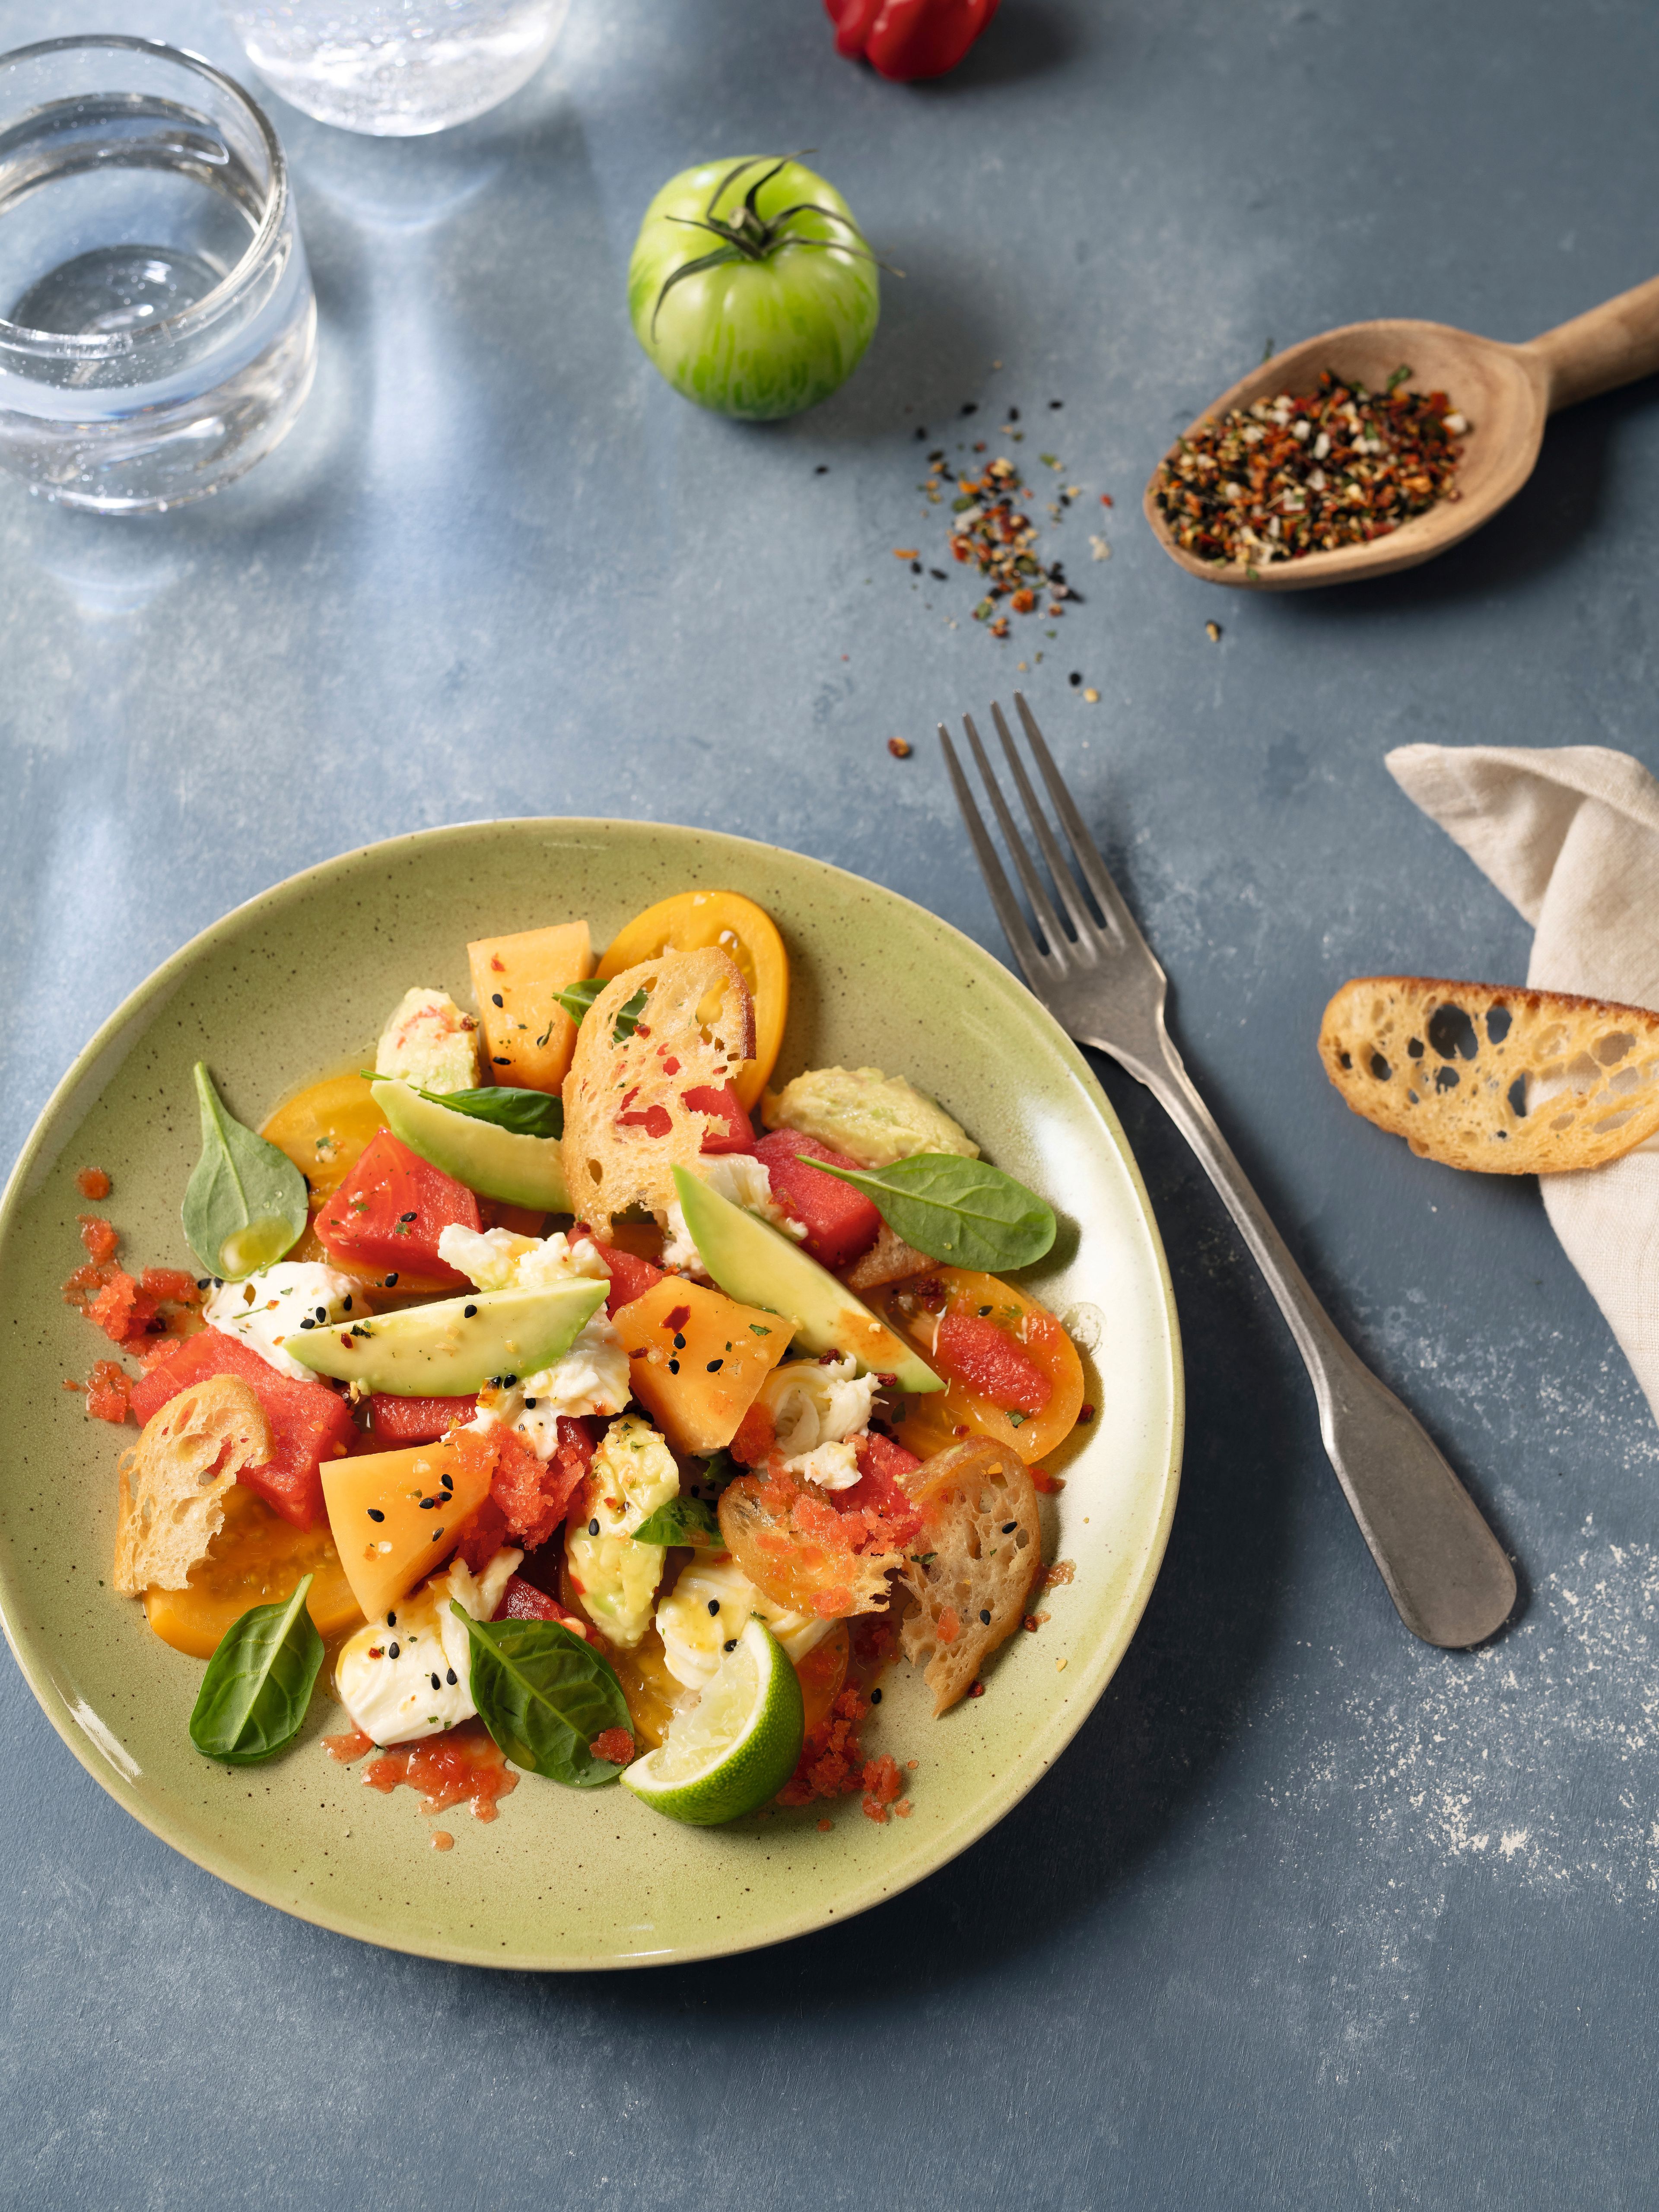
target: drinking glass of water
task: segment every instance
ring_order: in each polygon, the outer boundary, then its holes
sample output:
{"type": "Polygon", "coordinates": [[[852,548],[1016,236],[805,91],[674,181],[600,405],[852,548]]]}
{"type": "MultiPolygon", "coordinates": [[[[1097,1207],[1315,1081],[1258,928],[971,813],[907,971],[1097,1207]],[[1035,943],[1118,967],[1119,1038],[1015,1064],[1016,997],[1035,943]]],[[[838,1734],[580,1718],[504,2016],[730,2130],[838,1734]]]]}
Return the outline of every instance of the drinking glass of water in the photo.
{"type": "Polygon", "coordinates": [[[289,429],[309,389],[314,368],[316,307],[281,147],[267,118],[234,82],[204,62],[152,40],[112,35],[58,39],[0,55],[0,461],[47,500],[108,512],[159,509],[217,490],[269,453],[289,429]]]}
{"type": "Polygon", "coordinates": [[[479,115],[520,89],[548,56],[568,11],[568,0],[222,0],[226,12],[259,75],[291,103],[325,123],[378,136],[412,136],[441,131],[479,115]]]}

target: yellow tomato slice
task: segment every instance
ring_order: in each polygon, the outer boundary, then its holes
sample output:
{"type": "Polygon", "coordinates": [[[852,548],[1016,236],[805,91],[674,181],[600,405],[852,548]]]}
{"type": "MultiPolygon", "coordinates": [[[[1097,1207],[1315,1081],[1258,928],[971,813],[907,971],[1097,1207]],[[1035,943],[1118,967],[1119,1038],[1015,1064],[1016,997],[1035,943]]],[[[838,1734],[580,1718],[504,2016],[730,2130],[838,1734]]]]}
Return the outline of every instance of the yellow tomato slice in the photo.
{"type": "Polygon", "coordinates": [[[1084,1401],[1085,1380],[1080,1358],[1057,1317],[1018,1287],[987,1273],[940,1266],[927,1276],[876,1291],[870,1301],[874,1310],[927,1355],[932,1352],[934,1325],[944,1312],[977,1316],[1006,1333],[1049,1380],[1052,1392],[1042,1412],[1018,1422],[988,1398],[953,1380],[944,1393],[909,1398],[906,1417],[895,1433],[908,1449],[926,1460],[963,1440],[964,1432],[1012,1446],[1028,1466],[1055,1449],[1073,1430],[1084,1401]],[[936,1282],[945,1294],[943,1304],[918,1297],[918,1286],[936,1282]]]}
{"type": "Polygon", "coordinates": [[[226,1493],[224,1523],[206,1559],[193,1570],[185,1589],[150,1589],[143,1601],[152,1632],[173,1648],[202,1659],[210,1658],[228,1630],[250,1608],[289,1597],[305,1572],[314,1576],[306,1606],[325,1639],[362,1624],[362,1616],[347,1583],[327,1525],[320,1520],[311,1530],[300,1531],[276,1513],[257,1493],[239,1485],[226,1493]]]}
{"type": "Polygon", "coordinates": [[[690,951],[717,945],[735,961],[754,1000],[757,1053],[734,1079],[744,1110],[753,1110],[770,1075],[781,1047],[787,1012],[789,985],[787,958],[779,931],[769,915],[751,900],[732,891],[695,890],[677,894],[655,904],[630,921],[616,937],[598,964],[596,974],[605,981],[667,950],[690,951]]]}

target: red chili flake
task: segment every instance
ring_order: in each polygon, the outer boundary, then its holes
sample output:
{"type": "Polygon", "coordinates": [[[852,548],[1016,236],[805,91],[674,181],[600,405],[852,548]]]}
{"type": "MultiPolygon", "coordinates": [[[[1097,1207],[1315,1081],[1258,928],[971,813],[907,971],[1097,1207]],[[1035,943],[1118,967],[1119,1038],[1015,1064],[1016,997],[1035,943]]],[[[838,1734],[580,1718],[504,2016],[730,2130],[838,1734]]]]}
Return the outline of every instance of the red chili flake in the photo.
{"type": "Polygon", "coordinates": [[[78,1171],[76,1179],[80,1194],[89,1201],[100,1202],[110,1196],[112,1187],[111,1177],[101,1169],[88,1166],[78,1171]]]}
{"type": "Polygon", "coordinates": [[[982,1697],[985,1693],[985,1686],[982,1682],[975,1681],[970,1686],[969,1694],[970,1698],[977,1698],[982,1697]]]}
{"type": "Polygon", "coordinates": [[[887,740],[887,750],[893,757],[902,760],[911,757],[913,749],[908,741],[899,736],[893,736],[887,740]]]}
{"type": "Polygon", "coordinates": [[[1066,1487],[1066,1478],[1054,1476],[1040,1468],[1032,1467],[1029,1470],[1034,1486],[1041,1493],[1046,1495],[1056,1495],[1066,1487]]]}
{"type": "Polygon", "coordinates": [[[1469,424],[1442,390],[1425,393],[1399,389],[1413,372],[1402,365],[1380,393],[1343,383],[1328,368],[1313,392],[1265,398],[1203,424],[1166,457],[1154,477],[1152,493],[1177,544],[1204,560],[1253,566],[1376,540],[1440,501],[1460,496],[1454,482],[1469,424]]]}
{"type": "Polygon", "coordinates": [[[902,561],[915,561],[919,556],[919,549],[893,549],[894,557],[902,561]]]}
{"type": "Polygon", "coordinates": [[[1096,1409],[1092,1404],[1085,1402],[1079,1408],[1077,1419],[1079,1425],[1093,1422],[1096,1416],[1096,1409]]]}
{"type": "Polygon", "coordinates": [[[685,1304],[678,1304],[670,1310],[663,1323],[663,1328],[671,1332],[683,1329],[690,1316],[690,1308],[685,1304]]]}
{"type": "Polygon", "coordinates": [[[499,957],[492,955],[490,963],[492,972],[501,973],[506,972],[504,962],[499,957]]]}
{"type": "Polygon", "coordinates": [[[1100,496],[1100,503],[1109,508],[1113,507],[1114,502],[1110,495],[1103,493],[1100,496]]]}

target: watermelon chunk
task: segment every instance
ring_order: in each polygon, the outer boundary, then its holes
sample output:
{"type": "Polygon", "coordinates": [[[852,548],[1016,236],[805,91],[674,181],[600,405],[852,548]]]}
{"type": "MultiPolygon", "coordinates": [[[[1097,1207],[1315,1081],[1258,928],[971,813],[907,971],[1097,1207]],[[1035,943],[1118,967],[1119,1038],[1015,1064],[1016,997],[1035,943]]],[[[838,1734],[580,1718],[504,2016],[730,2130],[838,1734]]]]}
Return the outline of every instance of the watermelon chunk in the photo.
{"type": "Polygon", "coordinates": [[[755,1147],[757,1157],[766,1164],[774,1195],[806,1226],[805,1250],[832,1273],[850,1265],[875,1242],[882,1219],[872,1202],[855,1188],[805,1164],[797,1156],[803,1153],[840,1167],[853,1168],[858,1164],[811,1138],[787,1129],[771,1133],[755,1147]]]}
{"type": "Polygon", "coordinates": [[[338,1260],[394,1275],[407,1272],[447,1287],[468,1288],[468,1279],[441,1261],[437,1249],[443,1229],[454,1224],[481,1231],[483,1222],[477,1199],[466,1187],[421,1158],[386,1129],[380,1129],[368,1145],[351,1174],[324,1206],[314,1223],[319,1241],[338,1260]]]}
{"type": "Polygon", "coordinates": [[[940,1372],[1003,1409],[1031,1416],[1042,1412],[1051,1396],[1054,1384],[1012,1336],[980,1316],[947,1313],[939,1322],[933,1349],[933,1363],[940,1372]]]}
{"type": "Polygon", "coordinates": [[[347,1401],[324,1384],[282,1376],[242,1341],[209,1328],[190,1337],[132,1386],[130,1405],[141,1426],[178,1393],[215,1375],[227,1374],[247,1383],[258,1399],[272,1433],[272,1460],[239,1478],[297,1528],[310,1528],[323,1505],[320,1465],[347,1452],[356,1432],[347,1401]]]}
{"type": "Polygon", "coordinates": [[[380,1447],[387,1449],[437,1442],[453,1426],[469,1422],[477,1412],[477,1395],[463,1396],[410,1397],[376,1393],[371,1396],[371,1431],[380,1447]]]}
{"type": "Polygon", "coordinates": [[[855,1484],[834,1494],[837,1510],[861,1515],[871,1537],[892,1548],[907,1550],[921,1530],[922,1520],[902,1486],[902,1478],[921,1464],[915,1455],[890,1438],[873,1431],[858,1443],[857,1458],[860,1480],[855,1484]]]}
{"type": "Polygon", "coordinates": [[[603,1245],[598,1246],[611,1271],[611,1285],[606,1302],[607,1314],[613,1319],[619,1309],[642,1295],[661,1279],[665,1271],[643,1259],[618,1248],[603,1245]]]}

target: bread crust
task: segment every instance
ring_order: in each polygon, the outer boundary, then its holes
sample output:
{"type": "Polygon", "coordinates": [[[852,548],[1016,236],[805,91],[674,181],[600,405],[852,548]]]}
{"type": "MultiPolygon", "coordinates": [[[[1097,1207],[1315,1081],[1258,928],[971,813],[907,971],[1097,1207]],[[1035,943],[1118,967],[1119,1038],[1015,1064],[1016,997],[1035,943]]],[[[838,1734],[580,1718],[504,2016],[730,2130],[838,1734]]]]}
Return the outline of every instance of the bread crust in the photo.
{"type": "Polygon", "coordinates": [[[1328,1078],[1353,1111],[1407,1140],[1413,1152],[1455,1168],[1509,1175],[1580,1171],[1607,1164],[1659,1133],[1659,1013],[1613,1002],[1536,989],[1436,978],[1381,976],[1351,980],[1333,996],[1322,1017],[1318,1048],[1328,1078]]]}
{"type": "Polygon", "coordinates": [[[906,1279],[938,1264],[910,1246],[884,1221],[874,1243],[858,1260],[842,1272],[840,1279],[849,1289],[859,1294],[906,1279]]]}
{"type": "Polygon", "coordinates": [[[185,1588],[192,1568],[205,1559],[224,1519],[223,1497],[244,1470],[267,1463],[273,1449],[270,1429],[258,1398],[246,1382],[218,1374],[179,1393],[155,1413],[120,1463],[118,1524],[112,1571],[113,1586],[124,1595],[137,1595],[151,1588],[174,1589],[185,1588]]]}
{"type": "Polygon", "coordinates": [[[562,1149],[568,1188],[576,1218],[599,1228],[635,1205],[663,1216],[676,1197],[672,1172],[677,1164],[695,1171],[712,1117],[685,1104],[685,1091],[729,1082],[754,1054],[753,1002],[734,960],[716,947],[686,952],[668,951],[625,969],[609,982],[582,1020],[563,1093],[565,1130],[562,1149]],[[632,1036],[616,1039],[617,1017],[641,989],[648,995],[632,1036]]]}
{"type": "Polygon", "coordinates": [[[983,1438],[953,1446],[918,1466],[904,1479],[904,1488],[923,1513],[924,1529],[901,1573],[912,1602],[901,1629],[902,1649],[911,1662],[925,1662],[924,1680],[934,1694],[936,1718],[966,1695],[987,1658],[1019,1626],[1042,1560],[1037,1495],[1029,1470],[1012,1450],[983,1438]]]}

